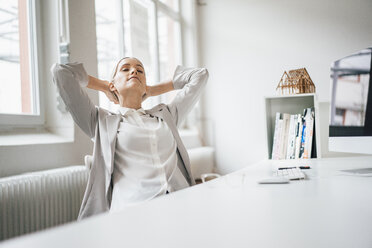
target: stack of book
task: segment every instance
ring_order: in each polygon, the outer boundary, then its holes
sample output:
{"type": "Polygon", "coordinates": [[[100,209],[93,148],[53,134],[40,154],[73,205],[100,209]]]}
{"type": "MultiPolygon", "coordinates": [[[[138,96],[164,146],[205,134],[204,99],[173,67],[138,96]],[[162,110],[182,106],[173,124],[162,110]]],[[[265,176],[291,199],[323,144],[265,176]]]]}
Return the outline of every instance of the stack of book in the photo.
{"type": "Polygon", "coordinates": [[[303,110],[303,114],[298,114],[276,113],[275,128],[273,140],[272,159],[276,160],[283,159],[307,159],[311,158],[313,136],[314,130],[314,108],[307,108],[303,110]]]}

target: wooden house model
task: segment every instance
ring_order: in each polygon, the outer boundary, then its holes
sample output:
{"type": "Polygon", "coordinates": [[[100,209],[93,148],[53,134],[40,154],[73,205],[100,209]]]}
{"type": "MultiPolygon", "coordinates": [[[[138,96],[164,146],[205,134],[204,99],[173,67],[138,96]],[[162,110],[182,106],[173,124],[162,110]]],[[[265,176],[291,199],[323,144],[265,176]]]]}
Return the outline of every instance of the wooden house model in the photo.
{"type": "Polygon", "coordinates": [[[308,73],[306,69],[307,68],[300,68],[302,69],[291,70],[287,72],[285,71],[282,76],[277,86],[276,90],[280,92],[280,93],[284,95],[287,94],[296,94],[311,93],[315,93],[315,86],[308,73]]]}

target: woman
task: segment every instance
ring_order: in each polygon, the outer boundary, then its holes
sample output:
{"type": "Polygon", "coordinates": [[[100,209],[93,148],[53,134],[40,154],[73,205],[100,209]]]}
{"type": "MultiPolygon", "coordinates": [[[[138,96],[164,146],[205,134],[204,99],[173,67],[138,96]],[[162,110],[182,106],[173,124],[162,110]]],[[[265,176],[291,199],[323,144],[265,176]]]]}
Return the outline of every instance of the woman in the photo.
{"type": "Polygon", "coordinates": [[[124,208],[195,184],[190,169],[190,164],[187,152],[179,136],[177,128],[195,104],[199,98],[208,78],[208,71],[203,68],[186,68],[178,65],[172,80],[155,86],[147,86],[145,70],[142,63],[136,58],[127,57],[120,60],[115,68],[112,80],[108,82],[89,76],[81,63],[54,64],[51,69],[54,81],[75,122],[94,142],[93,159],[87,185],[78,219],[107,211],[116,211],[124,208]],[[113,101],[120,104],[119,113],[114,113],[93,105],[83,88],[84,87],[102,91],[113,101]],[[180,89],[174,100],[168,105],[160,104],[149,110],[143,110],[141,104],[145,98],[162,94],[176,89],[180,89]]]}

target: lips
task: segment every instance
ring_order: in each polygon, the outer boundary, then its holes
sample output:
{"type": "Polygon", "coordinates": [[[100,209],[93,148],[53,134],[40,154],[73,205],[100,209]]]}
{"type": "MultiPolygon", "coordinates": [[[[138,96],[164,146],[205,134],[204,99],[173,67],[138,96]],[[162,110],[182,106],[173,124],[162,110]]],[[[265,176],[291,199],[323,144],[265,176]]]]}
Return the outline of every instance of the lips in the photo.
{"type": "Polygon", "coordinates": [[[140,81],[138,77],[130,77],[129,80],[134,79],[138,79],[136,80],[140,81]]]}

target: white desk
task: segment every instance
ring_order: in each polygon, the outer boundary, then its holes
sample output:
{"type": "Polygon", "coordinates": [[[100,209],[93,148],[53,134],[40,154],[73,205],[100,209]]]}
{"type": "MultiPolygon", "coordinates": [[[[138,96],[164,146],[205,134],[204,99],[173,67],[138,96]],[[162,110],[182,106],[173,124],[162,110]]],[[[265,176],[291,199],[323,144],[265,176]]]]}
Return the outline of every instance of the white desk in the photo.
{"type": "MultiPolygon", "coordinates": [[[[257,180],[269,176],[274,168],[284,162],[278,161],[263,161],[233,174],[238,175],[245,175],[244,185],[231,185],[225,177],[147,202],[121,213],[99,215],[78,223],[52,229],[1,243],[1,247],[116,247],[235,247],[372,247],[372,177],[341,176],[338,170],[356,167],[372,167],[372,157],[343,158],[314,160],[307,162],[313,169],[306,171],[309,180],[295,181],[282,185],[257,185],[257,180]]],[[[303,163],[291,161],[287,165],[303,163]]]]}

